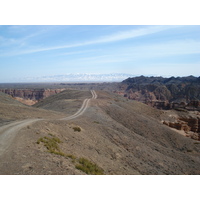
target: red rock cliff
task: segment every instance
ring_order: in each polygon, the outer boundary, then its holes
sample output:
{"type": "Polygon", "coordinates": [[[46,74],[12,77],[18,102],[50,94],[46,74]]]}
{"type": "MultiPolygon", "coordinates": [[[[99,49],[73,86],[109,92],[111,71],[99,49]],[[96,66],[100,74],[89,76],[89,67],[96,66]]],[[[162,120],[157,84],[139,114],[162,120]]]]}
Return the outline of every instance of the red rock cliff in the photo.
{"type": "Polygon", "coordinates": [[[59,93],[65,89],[0,89],[0,92],[6,93],[6,94],[10,95],[15,98],[18,97],[16,98],[21,98],[26,100],[30,100],[37,101],[45,98],[55,94],[59,93]]]}

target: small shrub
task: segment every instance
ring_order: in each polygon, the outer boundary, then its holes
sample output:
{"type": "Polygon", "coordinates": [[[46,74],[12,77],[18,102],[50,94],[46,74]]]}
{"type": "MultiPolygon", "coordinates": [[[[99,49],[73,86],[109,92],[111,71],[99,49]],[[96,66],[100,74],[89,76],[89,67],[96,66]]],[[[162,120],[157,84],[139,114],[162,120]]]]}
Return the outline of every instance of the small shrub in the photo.
{"type": "Polygon", "coordinates": [[[40,138],[38,139],[37,144],[40,144],[40,142],[44,143],[44,145],[50,153],[53,153],[57,151],[60,152],[60,150],[58,144],[59,143],[61,142],[59,138],[55,137],[52,138],[48,137],[44,136],[46,137],[40,138]]]}
{"type": "Polygon", "coordinates": [[[194,152],[192,150],[188,149],[187,152],[194,152]]]}
{"type": "Polygon", "coordinates": [[[71,154],[66,154],[61,151],[60,150],[60,149],[58,145],[60,142],[61,144],[61,140],[58,138],[54,136],[52,138],[48,137],[44,136],[46,137],[42,137],[37,140],[37,144],[40,144],[40,142],[44,143],[44,146],[47,148],[48,152],[58,155],[62,156],[66,158],[71,158],[73,163],[75,163],[76,158],[77,157],[71,154]]]}
{"type": "Polygon", "coordinates": [[[102,169],[95,164],[84,158],[79,158],[78,162],[80,163],[75,166],[75,167],[80,170],[86,173],[86,174],[97,175],[103,175],[103,169],[102,169]]]}
{"type": "Polygon", "coordinates": [[[73,129],[76,133],[76,131],[79,132],[81,131],[81,128],[79,127],[73,127],[73,129]]]}
{"type": "Polygon", "coordinates": [[[71,154],[66,154],[61,151],[60,150],[58,144],[61,143],[61,140],[58,138],[54,136],[52,137],[48,137],[44,136],[46,137],[42,137],[37,140],[37,144],[39,144],[42,142],[46,148],[47,148],[48,152],[52,153],[56,155],[63,156],[63,157],[72,159],[72,163],[74,163],[75,167],[80,170],[86,173],[86,174],[95,175],[103,175],[104,173],[103,169],[102,169],[97,165],[84,158],[79,158],[79,159],[75,156],[71,154]],[[78,163],[78,164],[75,163],[79,162],[78,163]]]}

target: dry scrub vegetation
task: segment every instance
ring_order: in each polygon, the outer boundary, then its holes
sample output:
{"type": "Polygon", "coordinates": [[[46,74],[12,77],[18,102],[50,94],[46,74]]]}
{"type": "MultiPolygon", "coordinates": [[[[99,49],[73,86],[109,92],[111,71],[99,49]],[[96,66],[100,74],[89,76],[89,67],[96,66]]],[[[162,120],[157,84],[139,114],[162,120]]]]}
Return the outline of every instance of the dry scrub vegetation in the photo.
{"type": "MultiPolygon", "coordinates": [[[[84,172],[89,175],[102,175],[104,174],[104,170],[100,168],[97,164],[93,163],[87,159],[82,157],[81,158],[77,158],[77,157],[71,154],[66,154],[60,150],[59,145],[60,142],[61,144],[61,140],[57,137],[56,137],[52,134],[48,134],[52,136],[51,137],[47,137],[47,136],[39,138],[37,141],[37,144],[43,143],[46,148],[47,148],[48,152],[54,154],[65,157],[66,158],[70,158],[75,165],[76,169],[80,170],[84,172]]],[[[79,128],[78,130],[79,132],[80,127],[73,127],[75,128],[79,128]]]]}
{"type": "Polygon", "coordinates": [[[79,132],[81,131],[81,128],[77,126],[75,127],[73,127],[73,129],[76,133],[76,131],[79,132]]]}

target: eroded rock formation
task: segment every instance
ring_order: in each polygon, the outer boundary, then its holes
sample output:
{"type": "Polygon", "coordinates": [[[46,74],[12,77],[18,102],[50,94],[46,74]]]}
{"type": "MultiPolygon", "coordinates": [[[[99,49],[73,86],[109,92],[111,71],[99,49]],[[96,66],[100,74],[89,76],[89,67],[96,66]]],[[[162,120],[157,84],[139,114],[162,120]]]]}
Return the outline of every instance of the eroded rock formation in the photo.
{"type": "Polygon", "coordinates": [[[40,100],[48,97],[55,94],[59,93],[65,89],[0,89],[0,92],[6,93],[6,94],[10,95],[17,100],[18,100],[23,103],[28,105],[32,105],[40,100]]]}
{"type": "Polygon", "coordinates": [[[191,137],[191,138],[200,140],[200,116],[195,114],[191,115],[189,114],[195,111],[199,114],[200,108],[200,77],[189,76],[187,77],[173,77],[169,78],[157,77],[150,77],[140,76],[126,79],[119,85],[119,89],[113,92],[132,100],[136,100],[144,103],[155,108],[166,110],[175,110],[181,113],[185,113],[185,115],[180,114],[180,116],[178,116],[173,120],[164,120],[163,123],[168,126],[185,132],[187,136],[191,137]]]}
{"type": "Polygon", "coordinates": [[[197,116],[193,116],[189,115],[184,117],[179,117],[173,121],[163,121],[163,125],[164,124],[172,128],[176,128],[175,129],[184,131],[186,134],[186,136],[191,137],[191,138],[196,140],[200,140],[200,117],[198,112],[197,116]]]}
{"type": "Polygon", "coordinates": [[[189,110],[200,110],[200,77],[189,76],[187,77],[176,77],[178,78],[173,77],[169,78],[157,77],[149,77],[141,76],[139,77],[129,78],[123,81],[119,86],[119,90],[114,91],[114,92],[123,96],[129,99],[139,101],[156,108],[161,109],[167,109],[165,110],[181,108],[189,110]]]}

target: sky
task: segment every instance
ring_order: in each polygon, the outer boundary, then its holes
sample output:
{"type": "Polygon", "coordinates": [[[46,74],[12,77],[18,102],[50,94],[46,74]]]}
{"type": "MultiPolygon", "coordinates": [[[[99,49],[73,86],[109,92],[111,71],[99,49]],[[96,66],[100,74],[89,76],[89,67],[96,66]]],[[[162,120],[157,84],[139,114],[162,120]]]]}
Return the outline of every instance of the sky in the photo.
{"type": "Polygon", "coordinates": [[[70,77],[69,74],[82,74],[96,74],[128,74],[138,76],[142,75],[149,76],[162,76],[166,77],[175,76],[200,76],[200,25],[160,25],[147,26],[133,25],[58,25],[53,26],[33,25],[16,25],[12,26],[2,25],[0,28],[0,82],[24,82],[37,80],[38,81],[48,81],[49,76],[53,82],[53,77],[65,76],[70,77]]]}

